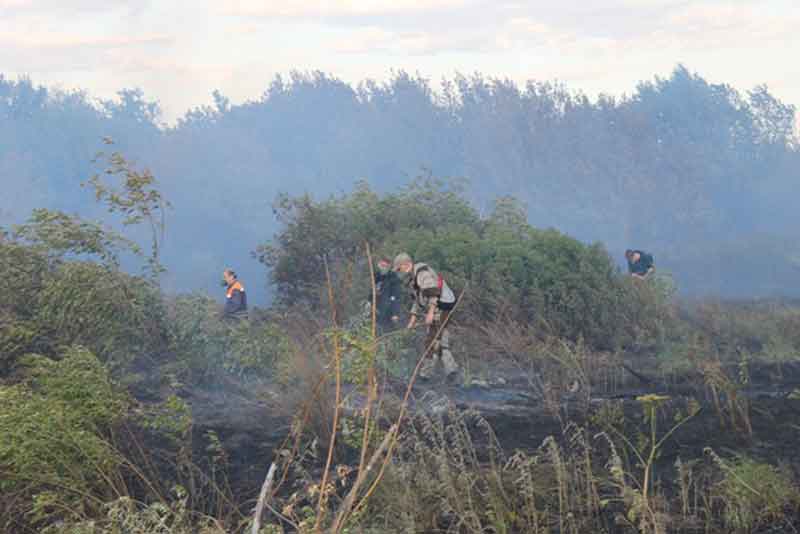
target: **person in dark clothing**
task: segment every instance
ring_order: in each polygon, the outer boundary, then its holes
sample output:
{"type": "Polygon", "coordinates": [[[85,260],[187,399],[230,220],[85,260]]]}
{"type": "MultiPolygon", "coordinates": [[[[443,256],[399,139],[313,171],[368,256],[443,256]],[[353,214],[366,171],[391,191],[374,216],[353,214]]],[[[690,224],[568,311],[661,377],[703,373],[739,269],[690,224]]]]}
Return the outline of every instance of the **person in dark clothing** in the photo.
{"type": "Polygon", "coordinates": [[[627,249],[625,253],[626,258],[628,262],[629,273],[634,277],[644,279],[648,277],[655,270],[654,263],[654,259],[651,254],[638,250],[627,249]]]}
{"type": "Polygon", "coordinates": [[[235,272],[231,269],[224,269],[223,276],[226,286],[226,299],[223,313],[225,318],[240,319],[247,317],[247,299],[244,287],[238,280],[235,272]]]}
{"type": "Polygon", "coordinates": [[[399,277],[391,268],[392,262],[386,257],[379,259],[375,273],[375,281],[377,305],[376,314],[377,321],[383,330],[390,330],[399,324],[401,309],[401,300],[403,292],[403,284],[399,277]]]}

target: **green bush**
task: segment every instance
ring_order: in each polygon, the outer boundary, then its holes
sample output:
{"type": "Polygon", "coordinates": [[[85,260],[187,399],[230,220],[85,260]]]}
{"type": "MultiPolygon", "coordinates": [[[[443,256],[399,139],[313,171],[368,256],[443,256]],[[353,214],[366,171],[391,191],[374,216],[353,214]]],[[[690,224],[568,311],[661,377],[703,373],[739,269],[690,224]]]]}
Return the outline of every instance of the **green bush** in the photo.
{"type": "MultiPolygon", "coordinates": [[[[447,225],[476,225],[479,221],[477,214],[466,202],[458,192],[447,188],[440,182],[429,180],[418,180],[399,192],[381,197],[370,189],[365,182],[358,183],[352,194],[334,196],[320,202],[307,195],[295,198],[284,195],[279,198],[274,206],[275,215],[284,228],[270,241],[258,247],[256,254],[259,260],[269,268],[270,281],[277,291],[277,299],[285,305],[303,299],[314,299],[319,286],[325,283],[324,260],[333,268],[339,262],[348,261],[363,254],[366,240],[376,245],[390,240],[395,233],[441,228],[447,225]]],[[[386,248],[374,248],[375,252],[394,253],[386,248]]]]}
{"type": "Polygon", "coordinates": [[[221,368],[226,349],[228,329],[220,317],[219,305],[209,297],[199,294],[178,296],[168,306],[170,341],[170,351],[175,357],[170,363],[172,370],[181,381],[195,382],[204,380],[211,376],[221,368]]]}
{"type": "Polygon", "coordinates": [[[233,321],[222,318],[220,305],[212,298],[199,294],[178,296],[168,305],[170,350],[174,357],[168,366],[181,382],[193,383],[215,381],[224,373],[234,374],[244,378],[262,378],[271,374],[278,359],[288,351],[288,340],[276,324],[256,319],[233,321]]]}
{"type": "Polygon", "coordinates": [[[227,371],[244,377],[268,375],[273,369],[278,359],[289,351],[288,339],[276,324],[266,322],[242,321],[233,325],[229,332],[230,340],[230,349],[224,361],[224,367],[227,371]]]}
{"type": "Polygon", "coordinates": [[[724,460],[711,452],[713,459],[722,470],[724,477],[717,488],[724,506],[723,518],[727,526],[739,532],[751,532],[759,526],[778,524],[783,521],[789,521],[797,511],[800,504],[800,493],[790,472],[744,456],[738,456],[731,460],[724,460]]]}
{"type": "Polygon", "coordinates": [[[35,304],[37,309],[34,319],[39,334],[47,334],[55,346],[78,344],[88,347],[105,361],[114,364],[124,364],[138,354],[155,352],[163,340],[163,308],[159,291],[143,279],[112,270],[93,262],[67,262],[57,266],[44,281],[35,304]]]}
{"type": "Polygon", "coordinates": [[[109,430],[122,416],[126,409],[126,400],[117,393],[105,367],[91,352],[80,348],[70,348],[63,353],[58,361],[39,356],[26,356],[22,361],[27,378],[23,382],[10,386],[0,386],[0,471],[4,475],[0,480],[0,489],[6,509],[3,518],[9,521],[29,513],[35,521],[54,518],[83,518],[101,506],[107,496],[124,491],[124,482],[118,470],[123,461],[108,440],[109,430]]]}
{"type": "Polygon", "coordinates": [[[34,320],[36,306],[32,305],[36,300],[44,278],[49,274],[47,258],[29,247],[0,239],[0,376],[4,375],[13,364],[17,357],[28,352],[45,352],[43,343],[38,343],[37,326],[34,320]]]}
{"type": "Polygon", "coordinates": [[[364,242],[370,242],[374,256],[408,251],[416,261],[424,261],[444,274],[454,289],[468,289],[477,321],[492,317],[498,305],[511,306],[517,320],[535,324],[544,333],[574,340],[581,338],[594,347],[610,348],[634,342],[646,336],[657,337],[669,315],[670,296],[658,287],[635,288],[619,272],[602,245],[586,245],[555,230],[541,230],[528,225],[524,208],[512,199],[499,199],[493,212],[485,219],[465,201],[459,190],[430,180],[418,181],[397,193],[379,196],[362,183],[353,194],[316,201],[307,196],[296,199],[282,197],[275,210],[284,227],[271,242],[259,248],[259,259],[271,269],[270,276],[282,303],[291,304],[304,301],[315,306],[326,282],[323,260],[327,260],[337,288],[345,287],[346,294],[337,293],[337,299],[355,304],[369,294],[369,277],[364,255],[364,242]],[[339,277],[353,283],[338,284],[339,277]]]}
{"type": "Polygon", "coordinates": [[[39,214],[34,223],[20,228],[14,241],[0,241],[0,357],[0,373],[5,374],[20,355],[31,352],[54,356],[65,346],[83,345],[104,361],[119,365],[127,363],[137,354],[156,351],[164,342],[163,308],[159,291],[153,284],[141,278],[128,275],[118,270],[115,253],[108,250],[115,241],[90,224],[88,230],[74,220],[55,219],[39,214]],[[97,254],[100,262],[78,259],[77,255],[97,254]]]}

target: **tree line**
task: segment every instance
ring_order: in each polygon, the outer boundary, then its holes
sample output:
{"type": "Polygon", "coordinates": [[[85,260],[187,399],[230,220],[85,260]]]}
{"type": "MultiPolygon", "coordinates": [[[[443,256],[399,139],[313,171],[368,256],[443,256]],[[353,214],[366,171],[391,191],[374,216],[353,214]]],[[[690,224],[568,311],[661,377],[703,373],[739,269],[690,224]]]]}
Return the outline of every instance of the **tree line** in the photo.
{"type": "Polygon", "coordinates": [[[793,206],[800,160],[794,107],[775,99],[764,85],[743,92],[725,84],[715,84],[679,65],[669,77],[640,82],[630,95],[592,98],[558,83],[531,81],[523,85],[473,74],[442,81],[441,87],[420,76],[399,72],[383,83],[368,80],[354,86],[321,71],[276,77],[260,97],[237,105],[216,91],[211,105],[189,110],[173,125],[163,125],[160,106],[138,90],[124,89],[114,101],[96,100],[85,92],[50,90],[25,79],[0,78],[0,178],[4,187],[0,221],[21,222],[34,207],[46,207],[98,218],[101,212],[90,194],[76,186],[98,171],[94,158],[108,136],[141,167],[149,168],[174,206],[161,256],[170,270],[166,288],[214,290],[222,267],[231,264],[251,285],[252,296],[264,292],[254,281],[263,275],[251,253],[279,229],[272,208],[281,193],[296,195],[308,192],[317,199],[351,189],[362,179],[378,192],[393,191],[420,175],[466,178],[466,197],[479,212],[489,212],[498,196],[513,196],[524,204],[528,221],[538,228],[554,227],[585,242],[601,241],[616,258],[628,245],[654,252],[659,269],[672,271],[682,292],[727,295],[794,295],[800,250],[796,240],[799,215],[793,206]]]}

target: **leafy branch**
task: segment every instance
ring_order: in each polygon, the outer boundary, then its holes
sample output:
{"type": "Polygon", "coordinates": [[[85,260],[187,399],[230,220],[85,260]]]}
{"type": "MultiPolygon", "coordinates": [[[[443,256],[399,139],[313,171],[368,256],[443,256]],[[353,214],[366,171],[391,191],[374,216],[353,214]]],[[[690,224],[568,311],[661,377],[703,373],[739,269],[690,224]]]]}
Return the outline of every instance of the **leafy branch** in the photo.
{"type": "MultiPolygon", "coordinates": [[[[100,174],[95,174],[84,184],[92,187],[97,201],[106,204],[109,213],[120,213],[123,217],[122,223],[125,227],[146,223],[149,228],[151,236],[151,251],[146,268],[153,280],[166,270],[160,262],[160,254],[165,240],[166,220],[166,210],[172,206],[156,187],[156,179],[149,169],[136,170],[134,163],[128,160],[117,150],[108,155],[103,152],[98,153],[94,161],[107,160],[107,168],[101,173],[107,177],[115,178],[121,182],[119,187],[106,183],[100,174]]],[[[105,137],[103,141],[106,145],[114,145],[113,140],[105,137]]]]}

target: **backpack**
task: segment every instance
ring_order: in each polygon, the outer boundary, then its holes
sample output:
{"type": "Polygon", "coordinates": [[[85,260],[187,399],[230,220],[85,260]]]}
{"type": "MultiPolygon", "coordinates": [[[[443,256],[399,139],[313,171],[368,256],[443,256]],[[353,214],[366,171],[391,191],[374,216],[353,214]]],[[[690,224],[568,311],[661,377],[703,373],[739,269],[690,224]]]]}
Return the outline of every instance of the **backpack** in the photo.
{"type": "MultiPolygon", "coordinates": [[[[456,301],[455,295],[451,288],[446,283],[442,275],[437,272],[437,284],[440,294],[438,299],[437,306],[440,310],[448,311],[454,308],[456,301]]],[[[415,291],[419,291],[419,287],[417,283],[417,278],[420,272],[426,270],[432,270],[428,265],[425,265],[418,270],[414,276],[414,287],[415,291]]]]}

